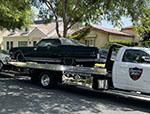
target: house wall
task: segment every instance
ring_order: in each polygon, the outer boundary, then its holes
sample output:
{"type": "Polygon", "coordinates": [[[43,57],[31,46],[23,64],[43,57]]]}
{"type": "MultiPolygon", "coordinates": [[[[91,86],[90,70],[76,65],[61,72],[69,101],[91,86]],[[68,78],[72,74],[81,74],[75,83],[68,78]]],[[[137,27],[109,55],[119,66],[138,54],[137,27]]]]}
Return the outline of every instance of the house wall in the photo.
{"type": "Polygon", "coordinates": [[[135,32],[134,28],[128,28],[126,29],[122,29],[121,32],[124,32],[129,34],[134,35],[134,42],[139,42],[141,38],[140,37],[136,31],[135,32]]]}
{"type": "Polygon", "coordinates": [[[87,41],[89,41],[90,45],[88,46],[94,46],[99,48],[102,47],[106,46],[106,45],[108,41],[108,33],[103,32],[101,31],[95,30],[91,30],[90,32],[86,37],[81,39],[80,42],[86,44],[87,41]],[[93,45],[91,45],[91,40],[93,43],[93,45]]]}
{"type": "Polygon", "coordinates": [[[109,35],[109,39],[110,43],[112,41],[118,41],[116,40],[121,41],[119,40],[129,41],[133,42],[134,40],[134,38],[133,37],[120,35],[111,34],[109,35]]]}
{"type": "MultiPolygon", "coordinates": [[[[35,42],[37,43],[40,39],[41,41],[41,37],[35,37],[23,36],[19,36],[17,37],[5,37],[3,38],[2,47],[0,47],[4,50],[8,50],[7,47],[7,42],[9,42],[9,45],[11,41],[12,43],[13,41],[13,47],[19,47],[18,43],[19,45],[19,42],[27,42],[27,46],[33,46],[35,42]]],[[[11,47],[12,46],[10,46],[9,50],[11,47]]]]}
{"type": "Polygon", "coordinates": [[[27,46],[34,46],[35,44],[35,43],[39,42],[42,38],[46,37],[46,35],[36,28],[31,32],[31,33],[25,36],[22,35],[18,36],[7,36],[3,37],[3,39],[1,47],[3,50],[8,50],[11,49],[12,48],[11,43],[13,43],[13,47],[19,47],[18,43],[19,44],[20,44],[24,42],[27,42],[27,46]],[[8,48],[8,41],[9,43],[9,49],[8,48]]]}
{"type": "MultiPolygon", "coordinates": [[[[28,37],[27,36],[23,36],[21,37],[4,37],[3,40],[2,45],[3,45],[2,49],[3,47],[3,50],[8,50],[7,47],[7,42],[10,42],[8,43],[13,42],[13,47],[18,47],[18,42],[21,41],[27,41],[28,43],[28,37]]],[[[8,47],[11,48],[11,46],[8,47]]]]}
{"type": "Polygon", "coordinates": [[[94,45],[88,45],[91,46],[95,46],[99,48],[105,47],[109,42],[114,41],[120,41],[120,40],[132,42],[134,41],[134,38],[130,36],[118,35],[114,34],[110,34],[106,32],[94,29],[92,29],[88,35],[84,38],[81,39],[80,42],[86,44],[87,46],[86,42],[89,41],[90,43],[92,39],[94,41],[94,45]]]}

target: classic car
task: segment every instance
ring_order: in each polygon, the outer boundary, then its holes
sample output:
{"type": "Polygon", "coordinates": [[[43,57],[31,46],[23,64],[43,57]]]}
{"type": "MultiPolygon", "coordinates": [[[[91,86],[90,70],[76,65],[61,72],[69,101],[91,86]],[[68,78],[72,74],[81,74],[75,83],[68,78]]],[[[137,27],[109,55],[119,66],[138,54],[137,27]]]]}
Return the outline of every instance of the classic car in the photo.
{"type": "Polygon", "coordinates": [[[95,62],[97,61],[98,53],[98,48],[94,47],[89,47],[74,40],[65,38],[45,38],[38,42],[36,46],[34,47],[20,47],[12,48],[10,51],[11,58],[16,60],[19,61],[30,61],[46,63],[56,63],[66,65],[77,65],[90,66],[94,66],[95,62]]]}

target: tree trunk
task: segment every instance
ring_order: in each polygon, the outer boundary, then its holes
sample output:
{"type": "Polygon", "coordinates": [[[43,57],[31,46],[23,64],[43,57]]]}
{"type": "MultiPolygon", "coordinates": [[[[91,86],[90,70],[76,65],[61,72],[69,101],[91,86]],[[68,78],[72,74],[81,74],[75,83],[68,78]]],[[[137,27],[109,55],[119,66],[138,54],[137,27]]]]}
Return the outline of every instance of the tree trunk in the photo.
{"type": "Polygon", "coordinates": [[[59,24],[58,19],[59,18],[55,17],[56,23],[56,32],[59,38],[60,37],[61,37],[60,33],[59,32],[59,24]]]}
{"type": "Polygon", "coordinates": [[[58,18],[57,14],[56,14],[54,9],[51,3],[52,2],[46,1],[45,2],[46,6],[50,9],[51,9],[54,15],[56,24],[56,32],[59,38],[60,37],[61,37],[60,33],[59,32],[59,25],[58,18]]]}
{"type": "Polygon", "coordinates": [[[63,1],[62,5],[63,3],[63,25],[64,23],[63,28],[63,37],[65,38],[67,35],[67,29],[68,31],[67,26],[68,26],[67,23],[68,25],[67,20],[67,10],[68,0],[63,0],[62,3],[63,1]]]}

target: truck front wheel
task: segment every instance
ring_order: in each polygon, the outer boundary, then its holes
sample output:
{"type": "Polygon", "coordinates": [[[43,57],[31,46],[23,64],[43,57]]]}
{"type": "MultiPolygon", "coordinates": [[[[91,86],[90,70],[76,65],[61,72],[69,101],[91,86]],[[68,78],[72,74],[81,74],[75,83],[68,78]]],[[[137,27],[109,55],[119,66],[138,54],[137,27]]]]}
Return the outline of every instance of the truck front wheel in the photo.
{"type": "Polygon", "coordinates": [[[53,72],[45,72],[41,73],[40,77],[39,78],[40,80],[39,81],[40,85],[44,88],[52,88],[57,87],[58,83],[62,83],[62,73],[60,72],[55,72],[51,71],[53,72]]]}
{"type": "Polygon", "coordinates": [[[52,79],[52,74],[46,73],[42,73],[40,76],[40,85],[44,88],[50,88],[54,87],[55,84],[53,79],[54,77],[52,79]]]}

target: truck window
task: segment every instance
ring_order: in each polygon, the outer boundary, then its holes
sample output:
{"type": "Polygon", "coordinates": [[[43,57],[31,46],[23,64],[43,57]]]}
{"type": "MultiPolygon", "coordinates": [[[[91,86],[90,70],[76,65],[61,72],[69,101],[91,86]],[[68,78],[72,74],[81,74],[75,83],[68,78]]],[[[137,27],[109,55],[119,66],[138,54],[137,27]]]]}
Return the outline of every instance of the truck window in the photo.
{"type": "Polygon", "coordinates": [[[122,61],[125,62],[138,63],[143,63],[142,58],[143,56],[150,57],[150,55],[143,51],[139,50],[131,49],[127,49],[124,54],[122,61]]]}

